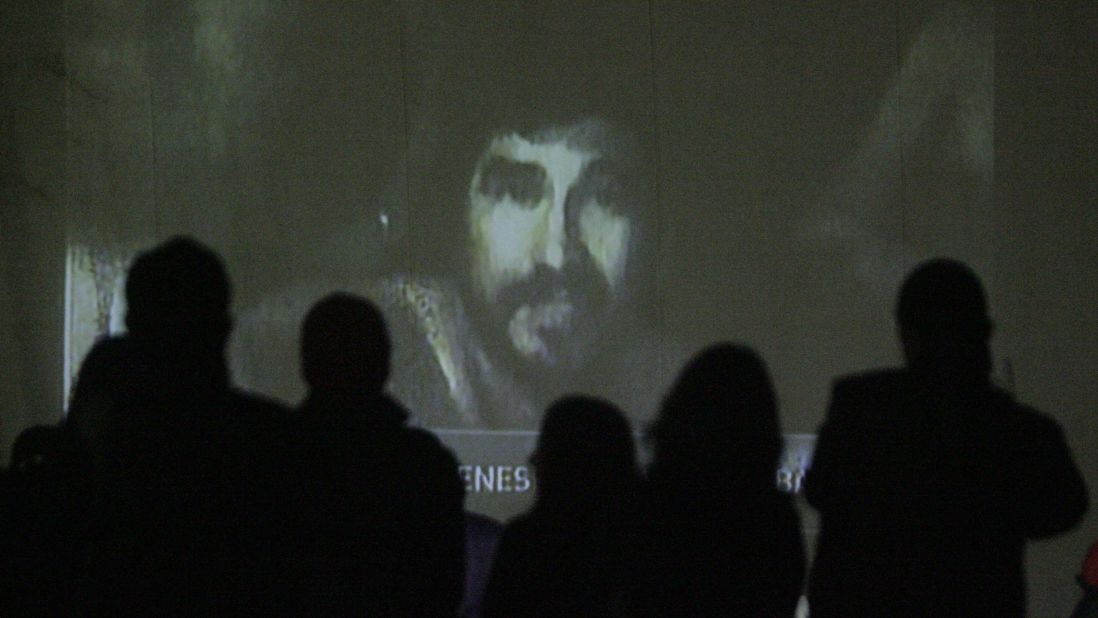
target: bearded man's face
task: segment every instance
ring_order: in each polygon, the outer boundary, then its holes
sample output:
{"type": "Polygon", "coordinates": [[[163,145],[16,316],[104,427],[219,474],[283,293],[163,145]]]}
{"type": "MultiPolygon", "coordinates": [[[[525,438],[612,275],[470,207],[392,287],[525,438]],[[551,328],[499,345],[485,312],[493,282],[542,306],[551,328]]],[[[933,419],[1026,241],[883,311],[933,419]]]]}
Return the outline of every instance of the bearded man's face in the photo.
{"type": "Polygon", "coordinates": [[[591,122],[549,129],[527,136],[511,133],[494,138],[481,156],[471,180],[468,192],[473,284],[485,312],[506,331],[508,343],[520,357],[546,365],[564,368],[580,368],[619,308],[635,230],[633,221],[625,214],[632,206],[622,203],[625,188],[611,158],[590,134],[600,126],[591,122]]]}

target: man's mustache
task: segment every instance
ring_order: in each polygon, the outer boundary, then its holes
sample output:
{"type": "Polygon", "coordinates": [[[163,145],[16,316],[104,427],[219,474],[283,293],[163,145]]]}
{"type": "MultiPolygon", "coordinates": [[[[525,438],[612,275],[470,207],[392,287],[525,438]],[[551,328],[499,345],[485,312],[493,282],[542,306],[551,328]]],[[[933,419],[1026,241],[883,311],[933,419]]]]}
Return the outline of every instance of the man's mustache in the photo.
{"type": "Polygon", "coordinates": [[[528,277],[502,287],[496,300],[504,306],[532,305],[561,302],[567,302],[579,309],[584,309],[596,303],[609,301],[609,287],[599,273],[589,265],[585,267],[581,264],[567,264],[560,270],[544,265],[538,265],[528,277]]]}

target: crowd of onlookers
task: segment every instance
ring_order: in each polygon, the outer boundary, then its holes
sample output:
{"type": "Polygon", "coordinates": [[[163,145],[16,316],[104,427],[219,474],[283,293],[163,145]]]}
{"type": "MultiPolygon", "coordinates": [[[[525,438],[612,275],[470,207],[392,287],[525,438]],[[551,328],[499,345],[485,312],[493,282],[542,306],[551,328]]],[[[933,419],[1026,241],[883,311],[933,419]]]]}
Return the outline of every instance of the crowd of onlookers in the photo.
{"type": "Polygon", "coordinates": [[[722,342],[704,349],[685,366],[647,433],[655,454],[646,470],[640,470],[629,425],[613,403],[580,394],[563,397],[546,410],[532,460],[537,480],[536,504],[504,527],[463,511],[464,489],[454,456],[431,433],[411,426],[402,404],[384,394],[391,350],[383,316],[367,299],[339,292],[317,302],[301,326],[301,362],[309,394],[295,410],[239,390],[231,385],[224,356],[229,333],[229,282],[219,257],[194,240],[175,238],[139,255],[127,275],[127,334],[98,341],[82,364],[65,421],[21,433],[0,483],[0,614],[58,616],[176,615],[557,616],[792,616],[805,593],[813,616],[1022,616],[1025,612],[1023,557],[1025,540],[1056,535],[1076,525],[1087,508],[1087,492],[1057,423],[990,385],[988,343],[992,330],[980,281],[964,265],[946,260],[927,261],[905,279],[896,308],[906,366],[837,380],[805,487],[807,500],[821,513],[821,528],[810,575],[794,498],[776,487],[774,473],[782,448],[776,397],[763,359],[747,347],[722,342]]]}

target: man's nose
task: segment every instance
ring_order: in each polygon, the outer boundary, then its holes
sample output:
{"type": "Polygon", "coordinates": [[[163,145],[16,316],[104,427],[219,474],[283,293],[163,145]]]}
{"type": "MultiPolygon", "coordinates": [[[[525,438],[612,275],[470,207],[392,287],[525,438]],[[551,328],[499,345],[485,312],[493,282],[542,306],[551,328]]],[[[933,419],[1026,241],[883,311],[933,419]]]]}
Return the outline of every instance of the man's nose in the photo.
{"type": "Polygon", "coordinates": [[[553,200],[547,215],[546,228],[542,261],[547,265],[557,270],[562,268],[565,261],[568,242],[566,225],[565,196],[561,195],[554,195],[553,200]]]}

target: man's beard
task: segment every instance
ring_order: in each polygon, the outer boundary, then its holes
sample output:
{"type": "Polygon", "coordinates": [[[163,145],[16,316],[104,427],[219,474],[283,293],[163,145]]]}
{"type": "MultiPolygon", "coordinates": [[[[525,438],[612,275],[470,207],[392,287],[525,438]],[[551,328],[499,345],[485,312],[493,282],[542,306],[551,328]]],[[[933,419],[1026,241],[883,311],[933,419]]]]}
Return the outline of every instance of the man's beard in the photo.
{"type": "Polygon", "coordinates": [[[589,263],[569,266],[560,271],[540,265],[530,277],[502,287],[492,301],[485,301],[480,315],[473,318],[482,324],[481,332],[492,345],[503,349],[516,373],[530,373],[531,378],[551,382],[555,378],[568,380],[586,369],[607,341],[615,338],[608,330],[617,304],[604,279],[589,263]]]}

